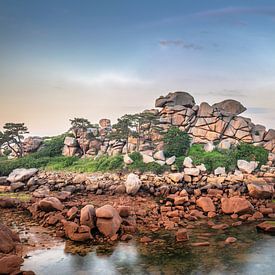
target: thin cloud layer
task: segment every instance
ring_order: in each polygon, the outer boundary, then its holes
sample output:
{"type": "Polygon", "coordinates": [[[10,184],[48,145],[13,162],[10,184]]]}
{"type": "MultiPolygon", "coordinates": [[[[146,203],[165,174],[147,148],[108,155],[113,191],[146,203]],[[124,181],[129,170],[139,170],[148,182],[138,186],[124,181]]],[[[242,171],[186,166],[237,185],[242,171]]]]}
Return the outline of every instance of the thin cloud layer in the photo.
{"type": "Polygon", "coordinates": [[[185,49],[200,50],[204,48],[200,45],[195,44],[193,43],[189,43],[182,40],[160,40],[159,43],[159,45],[165,47],[169,47],[169,46],[181,48],[185,49]]]}

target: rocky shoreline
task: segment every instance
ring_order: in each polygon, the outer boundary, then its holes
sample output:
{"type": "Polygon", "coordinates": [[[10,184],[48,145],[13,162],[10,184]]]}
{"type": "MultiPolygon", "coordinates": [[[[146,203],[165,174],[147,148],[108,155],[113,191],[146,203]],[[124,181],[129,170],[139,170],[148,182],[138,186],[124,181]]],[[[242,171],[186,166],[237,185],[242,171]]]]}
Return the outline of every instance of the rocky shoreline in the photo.
{"type": "MultiPolygon", "coordinates": [[[[151,243],[150,232],[156,232],[160,230],[168,230],[174,232],[176,241],[189,241],[189,231],[199,222],[205,223],[212,229],[218,231],[248,223],[257,222],[257,229],[274,234],[275,228],[275,203],[273,199],[274,193],[275,169],[271,167],[263,167],[262,170],[254,173],[232,173],[217,175],[209,174],[189,175],[185,173],[167,173],[162,175],[148,174],[122,174],[118,173],[92,174],[85,174],[39,171],[35,169],[20,169],[14,172],[6,178],[1,177],[1,192],[5,191],[0,198],[0,207],[5,211],[23,211],[29,215],[31,220],[46,228],[50,228],[56,237],[66,238],[77,242],[104,243],[130,240],[138,235],[138,240],[143,243],[151,243]],[[10,196],[12,194],[19,194],[22,192],[31,198],[24,202],[10,196]],[[219,221],[223,215],[229,218],[226,223],[219,221]]],[[[8,232],[8,239],[13,245],[11,251],[1,250],[1,257],[6,261],[6,257],[11,257],[14,264],[9,267],[18,269],[12,270],[18,272],[22,260],[13,256],[19,253],[15,248],[18,238],[14,239],[7,228],[1,225],[0,233],[8,232]]],[[[205,246],[210,244],[206,241],[190,244],[194,246],[205,246]]],[[[238,241],[234,237],[230,237],[223,241],[228,244],[238,241]]],[[[6,223],[5,219],[1,221],[6,223]]]]}

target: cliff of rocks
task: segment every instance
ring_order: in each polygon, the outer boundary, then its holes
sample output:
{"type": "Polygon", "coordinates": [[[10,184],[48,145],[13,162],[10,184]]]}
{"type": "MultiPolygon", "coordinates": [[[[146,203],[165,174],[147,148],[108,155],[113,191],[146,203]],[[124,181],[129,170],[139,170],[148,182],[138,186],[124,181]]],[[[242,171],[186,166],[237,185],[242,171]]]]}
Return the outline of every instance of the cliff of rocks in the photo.
{"type": "Polygon", "coordinates": [[[154,151],[163,149],[162,137],[163,133],[173,126],[179,127],[182,131],[186,131],[192,138],[193,143],[211,144],[212,143],[219,144],[219,147],[226,149],[232,145],[242,142],[251,143],[257,146],[262,146],[270,152],[275,153],[275,130],[271,129],[267,130],[265,126],[253,123],[250,118],[244,117],[240,115],[247,109],[239,102],[232,99],[225,100],[211,105],[203,101],[200,105],[196,105],[195,100],[189,93],[177,91],[158,98],[155,103],[155,109],[143,111],[154,115],[158,125],[151,125],[145,124],[141,125],[144,135],[138,140],[134,137],[130,137],[128,141],[128,150],[126,150],[126,140],[110,140],[108,135],[112,130],[111,122],[107,119],[100,120],[98,129],[88,129],[93,132],[94,138],[88,140],[87,134],[80,131],[74,133],[74,137],[65,137],[63,154],[67,156],[82,155],[81,148],[85,148],[86,155],[93,157],[104,154],[113,155],[135,151],[139,141],[139,151],[152,155],[154,151]]]}

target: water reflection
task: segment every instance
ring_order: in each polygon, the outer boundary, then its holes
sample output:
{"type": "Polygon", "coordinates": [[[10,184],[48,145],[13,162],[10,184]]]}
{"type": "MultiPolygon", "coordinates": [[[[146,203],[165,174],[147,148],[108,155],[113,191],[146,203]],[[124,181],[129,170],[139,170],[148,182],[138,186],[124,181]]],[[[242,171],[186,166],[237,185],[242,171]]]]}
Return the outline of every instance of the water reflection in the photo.
{"type": "Polygon", "coordinates": [[[235,245],[221,248],[217,241],[213,242],[210,247],[192,248],[188,244],[178,245],[174,243],[152,244],[148,246],[139,245],[132,241],[128,243],[119,243],[115,246],[111,247],[96,246],[98,247],[90,247],[79,245],[73,245],[59,246],[50,250],[43,250],[32,252],[31,257],[24,262],[24,270],[32,270],[38,274],[77,274],[81,275],[92,274],[112,275],[123,274],[227,274],[274,274],[275,266],[275,237],[261,235],[260,239],[246,242],[242,241],[235,245]],[[69,251],[74,252],[82,249],[89,249],[90,251],[86,256],[64,252],[69,251]]]}

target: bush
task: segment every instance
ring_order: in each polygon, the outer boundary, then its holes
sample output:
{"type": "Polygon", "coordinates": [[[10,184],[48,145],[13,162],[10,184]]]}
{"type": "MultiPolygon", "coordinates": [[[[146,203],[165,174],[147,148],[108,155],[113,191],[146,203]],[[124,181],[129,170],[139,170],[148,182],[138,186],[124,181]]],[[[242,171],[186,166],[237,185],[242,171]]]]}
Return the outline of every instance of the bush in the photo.
{"type": "Polygon", "coordinates": [[[169,157],[174,156],[178,157],[186,155],[187,152],[190,146],[190,139],[189,135],[185,132],[181,131],[178,127],[171,127],[164,136],[163,140],[164,144],[164,153],[166,157],[169,157]]]}
{"type": "Polygon", "coordinates": [[[53,137],[45,141],[41,149],[35,153],[32,154],[33,157],[38,157],[36,158],[45,157],[51,157],[58,156],[62,154],[62,150],[64,145],[64,139],[66,134],[64,134],[62,135],[53,137]]]}
{"type": "Polygon", "coordinates": [[[259,166],[266,164],[266,163],[268,159],[268,151],[262,147],[251,145],[253,144],[242,143],[238,145],[236,149],[237,152],[236,153],[237,160],[240,159],[248,161],[257,161],[259,162],[259,166]]]}
{"type": "Polygon", "coordinates": [[[216,149],[214,151],[210,152],[206,152],[201,144],[195,144],[193,145],[192,145],[189,151],[189,155],[193,161],[194,164],[197,165],[201,164],[205,164],[206,169],[210,172],[214,171],[217,167],[225,167],[227,171],[235,170],[237,161],[236,158],[235,150],[226,150],[220,151],[216,149]]]}
{"type": "Polygon", "coordinates": [[[174,164],[178,171],[182,171],[183,169],[183,162],[185,158],[185,156],[179,156],[181,157],[177,157],[176,160],[174,164]]]}

